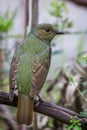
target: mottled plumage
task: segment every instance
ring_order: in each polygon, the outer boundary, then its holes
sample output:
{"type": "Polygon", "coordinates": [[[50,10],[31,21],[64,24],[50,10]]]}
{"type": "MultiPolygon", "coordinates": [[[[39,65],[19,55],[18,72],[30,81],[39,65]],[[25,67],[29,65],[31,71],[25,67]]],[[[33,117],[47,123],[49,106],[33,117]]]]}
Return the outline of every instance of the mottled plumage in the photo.
{"type": "Polygon", "coordinates": [[[38,25],[34,28],[16,49],[11,63],[10,74],[9,83],[10,91],[10,95],[9,93],[10,100],[13,100],[14,96],[15,89],[18,87],[18,104],[17,117],[17,121],[22,124],[30,125],[32,121],[33,107],[33,102],[34,97],[38,94],[41,89],[42,88],[47,76],[49,70],[51,54],[51,50],[50,43],[54,36],[58,34],[58,31],[50,24],[42,24],[38,25]]]}

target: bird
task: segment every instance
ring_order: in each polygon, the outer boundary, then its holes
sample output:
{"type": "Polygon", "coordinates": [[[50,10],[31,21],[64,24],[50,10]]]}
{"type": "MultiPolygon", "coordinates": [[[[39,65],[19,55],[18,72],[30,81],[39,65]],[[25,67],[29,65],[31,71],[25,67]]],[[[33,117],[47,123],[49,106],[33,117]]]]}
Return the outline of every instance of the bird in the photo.
{"type": "Polygon", "coordinates": [[[10,101],[13,101],[14,99],[14,95],[16,90],[18,89],[18,95],[17,114],[17,122],[20,124],[24,124],[28,126],[32,124],[33,114],[34,99],[39,93],[44,84],[49,70],[51,58],[51,42],[54,37],[58,34],[63,34],[63,31],[59,30],[56,29],[52,24],[48,23],[43,23],[35,26],[31,31],[17,47],[14,52],[10,67],[9,78],[9,97],[10,101]]]}

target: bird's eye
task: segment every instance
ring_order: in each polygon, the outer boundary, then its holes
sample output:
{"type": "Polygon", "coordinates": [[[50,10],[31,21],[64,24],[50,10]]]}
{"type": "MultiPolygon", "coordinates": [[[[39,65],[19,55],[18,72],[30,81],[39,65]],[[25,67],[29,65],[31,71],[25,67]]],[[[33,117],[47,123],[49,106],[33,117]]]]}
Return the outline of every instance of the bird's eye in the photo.
{"type": "Polygon", "coordinates": [[[48,32],[51,31],[47,28],[45,29],[47,33],[48,32]]]}

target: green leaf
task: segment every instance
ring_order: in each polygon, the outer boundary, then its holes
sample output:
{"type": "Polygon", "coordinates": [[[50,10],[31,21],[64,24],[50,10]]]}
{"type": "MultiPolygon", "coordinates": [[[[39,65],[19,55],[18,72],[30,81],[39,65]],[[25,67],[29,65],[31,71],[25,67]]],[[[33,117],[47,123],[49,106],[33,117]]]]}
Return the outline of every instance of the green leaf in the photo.
{"type": "Polygon", "coordinates": [[[87,64],[87,54],[83,55],[83,54],[79,56],[77,60],[79,64],[87,64]]]}
{"type": "Polygon", "coordinates": [[[74,83],[74,80],[72,75],[68,75],[70,76],[68,77],[70,82],[74,83]]]}
{"type": "Polygon", "coordinates": [[[82,130],[81,126],[76,125],[74,128],[76,129],[74,130],[82,130]]]}
{"type": "Polygon", "coordinates": [[[68,20],[67,21],[65,19],[67,19],[67,13],[68,13],[68,11],[65,0],[61,1],[60,0],[52,0],[51,4],[50,5],[51,6],[51,10],[49,12],[50,14],[51,15],[57,19],[55,20],[56,21],[56,24],[59,30],[60,27],[61,29],[69,28],[73,26],[72,22],[69,22],[68,20]],[[58,24],[61,23],[61,24],[58,24]],[[64,21],[65,20],[65,21],[64,21]]]}
{"type": "Polygon", "coordinates": [[[87,112],[80,112],[80,116],[81,115],[85,117],[87,117],[87,112]]]}
{"type": "Polygon", "coordinates": [[[83,59],[87,64],[87,55],[85,55],[84,54],[83,59]]]}
{"type": "Polygon", "coordinates": [[[67,27],[70,28],[73,26],[73,22],[69,21],[68,23],[67,21],[67,27]]]}
{"type": "Polygon", "coordinates": [[[71,125],[68,126],[68,130],[72,130],[73,127],[74,129],[75,130],[82,130],[81,127],[81,125],[80,120],[75,120],[75,117],[72,117],[71,121],[70,119],[71,125]]]}
{"type": "Polygon", "coordinates": [[[15,15],[16,17],[17,9],[13,12],[12,13],[11,17],[9,17],[9,12],[10,12],[8,8],[7,10],[4,15],[3,13],[3,17],[1,14],[0,16],[0,32],[2,33],[6,33],[12,28],[14,21],[15,15]]]}
{"type": "Polygon", "coordinates": [[[73,124],[69,126],[68,125],[68,130],[71,130],[73,128],[73,124]]]}

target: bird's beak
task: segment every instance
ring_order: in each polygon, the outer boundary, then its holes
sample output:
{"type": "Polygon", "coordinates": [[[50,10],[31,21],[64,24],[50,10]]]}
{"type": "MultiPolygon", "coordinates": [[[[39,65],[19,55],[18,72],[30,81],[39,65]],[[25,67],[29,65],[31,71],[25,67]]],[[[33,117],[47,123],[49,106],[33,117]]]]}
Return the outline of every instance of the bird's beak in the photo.
{"type": "Polygon", "coordinates": [[[69,34],[69,32],[67,31],[60,30],[56,30],[56,32],[55,33],[60,35],[65,34],[69,34]]]}

